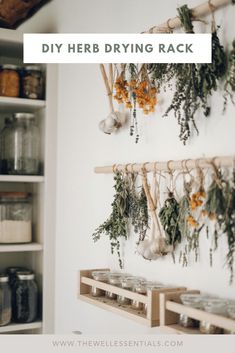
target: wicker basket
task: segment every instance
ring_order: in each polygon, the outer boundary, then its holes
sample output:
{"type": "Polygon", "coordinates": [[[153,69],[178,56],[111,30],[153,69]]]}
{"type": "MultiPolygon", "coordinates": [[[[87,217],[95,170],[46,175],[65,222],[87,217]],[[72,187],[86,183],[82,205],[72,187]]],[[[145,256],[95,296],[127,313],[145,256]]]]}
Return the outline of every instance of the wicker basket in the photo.
{"type": "Polygon", "coordinates": [[[50,0],[0,0],[0,27],[15,29],[20,23],[24,21],[31,16],[43,5],[50,0]]]}

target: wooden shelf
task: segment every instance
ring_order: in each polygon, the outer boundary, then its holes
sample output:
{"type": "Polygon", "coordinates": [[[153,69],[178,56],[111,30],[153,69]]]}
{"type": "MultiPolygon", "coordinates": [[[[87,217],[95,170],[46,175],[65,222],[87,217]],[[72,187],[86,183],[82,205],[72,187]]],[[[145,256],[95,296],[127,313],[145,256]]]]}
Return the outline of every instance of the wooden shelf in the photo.
{"type": "Polygon", "coordinates": [[[47,103],[43,100],[36,100],[20,98],[2,97],[0,97],[0,107],[2,112],[4,113],[8,113],[21,112],[21,111],[26,112],[34,112],[40,109],[45,108],[46,104],[47,103]]]}
{"type": "Polygon", "coordinates": [[[26,244],[0,244],[0,253],[15,252],[38,252],[43,250],[43,245],[38,243],[30,243],[26,244]]]}
{"type": "Polygon", "coordinates": [[[178,324],[171,324],[173,325],[164,326],[160,326],[160,329],[162,333],[167,334],[201,334],[200,331],[196,328],[187,328],[183,327],[178,324]]]}
{"type": "MultiPolygon", "coordinates": [[[[207,312],[203,310],[193,308],[182,304],[180,300],[180,296],[184,292],[170,293],[160,293],[160,311],[161,309],[160,318],[160,326],[165,327],[166,330],[181,332],[183,334],[200,334],[199,329],[184,328],[178,324],[179,319],[179,315],[182,314],[196,320],[201,321],[205,321],[217,327],[233,332],[235,332],[235,320],[225,317],[207,312]]],[[[183,291],[186,293],[199,293],[199,291],[183,291]]]]}
{"type": "Polygon", "coordinates": [[[85,294],[83,295],[79,295],[79,299],[83,301],[96,306],[117,314],[140,323],[144,325],[152,327],[152,326],[156,326],[160,323],[158,322],[160,321],[156,320],[151,323],[151,321],[146,318],[146,316],[143,312],[132,309],[130,306],[118,304],[116,300],[111,300],[105,297],[101,297],[95,298],[94,296],[93,298],[91,294],[85,294]]]}
{"type": "Polygon", "coordinates": [[[44,176],[36,176],[24,175],[0,175],[0,182],[11,182],[28,183],[40,183],[44,182],[44,176]]]}
{"type": "Polygon", "coordinates": [[[168,287],[151,290],[147,291],[147,295],[140,294],[115,286],[103,282],[97,281],[91,278],[91,274],[93,270],[83,270],[79,272],[79,279],[80,289],[78,297],[82,300],[86,302],[96,306],[120,315],[124,317],[128,318],[146,326],[151,327],[159,326],[160,321],[159,312],[159,297],[160,293],[164,292],[168,292],[180,290],[181,291],[187,289],[184,287],[177,288],[168,287]],[[142,303],[147,305],[147,312],[146,314],[141,311],[136,310],[132,309],[130,305],[121,305],[115,300],[111,300],[104,297],[94,297],[90,294],[91,288],[93,286],[102,290],[110,292],[142,303]]]}
{"type": "Polygon", "coordinates": [[[0,334],[2,333],[6,333],[22,331],[26,331],[40,329],[42,328],[42,322],[40,321],[38,321],[36,322],[24,324],[19,324],[13,323],[6,326],[4,326],[0,327],[0,334]]]}

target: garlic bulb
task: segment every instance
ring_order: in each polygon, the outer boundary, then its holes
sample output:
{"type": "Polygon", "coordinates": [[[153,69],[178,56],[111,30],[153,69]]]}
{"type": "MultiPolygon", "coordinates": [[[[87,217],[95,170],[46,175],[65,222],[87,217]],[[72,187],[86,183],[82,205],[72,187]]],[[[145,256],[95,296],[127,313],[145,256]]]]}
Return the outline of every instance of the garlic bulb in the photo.
{"type": "Polygon", "coordinates": [[[125,114],[117,111],[112,111],[108,116],[106,119],[102,120],[99,124],[99,129],[105,133],[108,134],[110,134],[114,132],[118,129],[123,126],[126,121],[126,117],[125,114]]]}

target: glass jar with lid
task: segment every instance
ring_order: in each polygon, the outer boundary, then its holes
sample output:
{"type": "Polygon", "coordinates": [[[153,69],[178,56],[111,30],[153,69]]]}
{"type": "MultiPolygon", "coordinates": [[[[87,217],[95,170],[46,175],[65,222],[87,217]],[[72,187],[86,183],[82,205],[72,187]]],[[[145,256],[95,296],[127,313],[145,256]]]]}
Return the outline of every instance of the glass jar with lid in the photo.
{"type": "MultiPolygon", "coordinates": [[[[108,281],[108,279],[109,271],[92,271],[91,275],[94,280],[103,282],[107,283],[108,281]]],[[[105,295],[105,291],[98,288],[94,286],[92,286],[91,289],[91,295],[94,297],[101,297],[105,295]]]]}
{"type": "Polygon", "coordinates": [[[0,326],[4,326],[10,323],[12,314],[11,291],[8,281],[9,283],[9,277],[5,274],[0,274],[0,326]]]}
{"type": "Polygon", "coordinates": [[[39,175],[40,157],[40,141],[39,130],[36,124],[34,114],[28,113],[15,113],[13,116],[14,120],[10,127],[5,139],[5,145],[4,149],[6,156],[4,154],[3,158],[6,162],[6,166],[7,174],[30,175],[39,175]]]}
{"type": "MultiPolygon", "coordinates": [[[[108,275],[108,283],[114,286],[120,287],[121,285],[122,278],[125,276],[124,274],[115,272],[110,272],[108,275]]],[[[106,297],[113,300],[117,299],[117,295],[116,294],[109,291],[106,291],[106,297]]]]}
{"type": "MultiPolygon", "coordinates": [[[[186,293],[179,296],[183,305],[189,306],[196,309],[202,309],[202,296],[199,294],[194,294],[186,293]]],[[[184,327],[188,328],[193,327],[199,327],[199,321],[189,317],[188,316],[184,314],[180,314],[179,320],[179,324],[184,327]]]]}
{"type": "MultiPolygon", "coordinates": [[[[228,300],[223,299],[219,298],[209,298],[211,299],[204,300],[202,304],[203,304],[204,310],[207,312],[226,317],[227,315],[228,300]]],[[[223,333],[223,329],[212,324],[206,321],[201,321],[200,324],[200,332],[204,334],[219,334],[223,333]]]]}
{"type": "Polygon", "coordinates": [[[32,213],[31,194],[24,192],[0,192],[0,243],[28,243],[32,241],[32,213]]]}
{"type": "Polygon", "coordinates": [[[3,174],[7,174],[6,159],[6,158],[8,151],[6,144],[6,137],[10,130],[11,129],[9,129],[13,121],[13,117],[6,117],[4,120],[4,126],[0,134],[0,145],[1,149],[0,156],[1,161],[0,166],[0,173],[3,174]]]}
{"type": "Polygon", "coordinates": [[[13,97],[19,97],[20,93],[20,80],[19,67],[15,65],[10,64],[6,64],[1,66],[0,73],[0,96],[13,97]]]}
{"type": "Polygon", "coordinates": [[[36,99],[43,99],[44,97],[44,74],[41,67],[36,65],[28,65],[23,68],[22,86],[22,96],[23,98],[36,99]]]}
{"type": "Polygon", "coordinates": [[[27,272],[17,272],[17,280],[15,286],[14,300],[13,307],[13,318],[15,322],[22,323],[29,323],[34,321],[37,319],[38,311],[38,289],[37,285],[35,281],[35,274],[27,272]]]}

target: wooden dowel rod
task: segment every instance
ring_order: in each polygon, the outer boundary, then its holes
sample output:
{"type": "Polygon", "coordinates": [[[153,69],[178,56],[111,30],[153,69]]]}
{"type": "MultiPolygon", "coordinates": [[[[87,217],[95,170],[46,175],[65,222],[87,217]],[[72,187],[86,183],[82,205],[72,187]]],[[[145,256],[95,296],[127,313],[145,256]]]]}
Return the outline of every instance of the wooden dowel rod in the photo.
{"type": "MultiPolygon", "coordinates": [[[[157,33],[159,32],[159,28],[171,28],[173,29],[181,26],[181,23],[179,17],[175,17],[170,19],[166,22],[158,26],[153,27],[152,29],[144,33],[157,33]]],[[[211,13],[211,9],[209,3],[209,1],[199,5],[191,10],[193,18],[199,18],[207,15],[211,13]]],[[[210,4],[214,9],[215,10],[232,3],[232,0],[211,0],[210,4]]]]}
{"type": "Polygon", "coordinates": [[[235,160],[235,156],[224,156],[226,157],[204,158],[194,159],[190,159],[174,161],[162,162],[140,163],[139,164],[135,163],[121,164],[110,166],[97,167],[94,169],[95,173],[102,173],[106,174],[114,172],[114,169],[119,171],[140,172],[144,166],[147,172],[151,172],[155,170],[160,171],[164,171],[173,170],[182,170],[186,168],[193,169],[199,166],[202,168],[206,168],[210,167],[212,160],[218,168],[219,166],[224,167],[230,167],[234,165],[235,160]]]}

